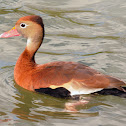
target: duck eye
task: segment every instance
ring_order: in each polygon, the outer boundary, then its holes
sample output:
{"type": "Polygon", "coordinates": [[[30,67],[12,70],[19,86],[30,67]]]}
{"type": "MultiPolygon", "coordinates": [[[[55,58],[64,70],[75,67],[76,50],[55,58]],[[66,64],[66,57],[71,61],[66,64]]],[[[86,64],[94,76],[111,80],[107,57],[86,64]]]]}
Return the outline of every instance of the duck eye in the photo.
{"type": "Polygon", "coordinates": [[[26,28],[27,25],[25,23],[21,23],[20,26],[22,28],[26,28]]]}

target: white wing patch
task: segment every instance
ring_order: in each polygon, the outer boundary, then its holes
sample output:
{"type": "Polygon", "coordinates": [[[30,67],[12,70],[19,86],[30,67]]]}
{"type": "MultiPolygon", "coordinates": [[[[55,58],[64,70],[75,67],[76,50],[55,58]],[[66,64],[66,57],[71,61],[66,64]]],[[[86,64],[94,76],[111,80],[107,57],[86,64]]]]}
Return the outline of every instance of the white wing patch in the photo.
{"type": "Polygon", "coordinates": [[[88,94],[96,92],[102,90],[103,88],[92,89],[86,88],[79,89],[77,90],[72,87],[71,86],[68,90],[70,91],[72,96],[75,95],[88,94]]]}
{"type": "Polygon", "coordinates": [[[49,87],[53,89],[60,87],[63,87],[71,92],[71,95],[75,95],[88,94],[96,92],[101,90],[104,88],[90,88],[86,87],[84,83],[75,81],[73,80],[69,81],[71,82],[66,83],[61,86],[60,84],[60,86],[52,85],[49,87]]]}

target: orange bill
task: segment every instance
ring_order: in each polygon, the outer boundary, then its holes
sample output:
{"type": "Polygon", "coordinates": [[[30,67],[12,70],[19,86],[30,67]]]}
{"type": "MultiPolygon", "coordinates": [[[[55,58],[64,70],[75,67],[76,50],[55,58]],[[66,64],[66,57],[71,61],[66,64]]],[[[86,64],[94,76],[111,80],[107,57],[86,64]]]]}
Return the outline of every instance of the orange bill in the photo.
{"type": "Polygon", "coordinates": [[[20,35],[14,26],[12,29],[7,32],[2,33],[0,36],[0,38],[7,38],[15,36],[20,36],[20,35]]]}

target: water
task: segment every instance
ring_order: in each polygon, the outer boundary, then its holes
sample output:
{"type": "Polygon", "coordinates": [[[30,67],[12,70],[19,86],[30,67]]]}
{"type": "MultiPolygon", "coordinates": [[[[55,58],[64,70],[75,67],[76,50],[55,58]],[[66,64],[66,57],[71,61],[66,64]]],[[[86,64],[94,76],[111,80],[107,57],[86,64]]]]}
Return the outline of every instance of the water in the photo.
{"type": "MultiPolygon", "coordinates": [[[[57,61],[71,61],[80,62],[89,66],[105,74],[111,75],[126,81],[126,45],[125,41],[126,29],[126,0],[91,0],[93,1],[85,0],[66,0],[62,1],[56,0],[39,0],[33,1],[27,0],[23,1],[19,0],[0,0],[0,34],[12,28],[18,19],[23,16],[36,14],[42,16],[44,21],[46,34],[43,44],[36,55],[36,59],[37,63],[43,64],[48,62],[57,61]]],[[[26,90],[16,85],[15,81],[14,83],[13,72],[14,66],[18,57],[24,49],[26,44],[26,40],[21,37],[13,37],[15,38],[0,39],[0,125],[3,126],[11,125],[12,126],[21,126],[25,125],[30,126],[74,126],[79,125],[92,126],[124,126],[126,123],[126,99],[118,97],[112,96],[96,96],[94,97],[90,96],[91,98],[90,102],[87,105],[78,107],[79,112],[75,113],[67,112],[64,111],[64,104],[71,101],[62,99],[54,98],[50,96],[37,94],[26,90]]]]}

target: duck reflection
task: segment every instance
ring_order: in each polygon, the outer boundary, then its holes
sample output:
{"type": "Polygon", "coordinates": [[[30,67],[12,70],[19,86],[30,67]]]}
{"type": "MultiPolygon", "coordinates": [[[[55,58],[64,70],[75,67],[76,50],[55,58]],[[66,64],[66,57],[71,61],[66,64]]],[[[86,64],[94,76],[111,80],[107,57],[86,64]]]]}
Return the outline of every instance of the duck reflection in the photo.
{"type": "Polygon", "coordinates": [[[110,106],[106,104],[105,104],[102,102],[93,102],[96,101],[94,96],[86,96],[83,98],[89,99],[90,102],[87,104],[77,106],[77,110],[79,110],[79,112],[66,112],[64,108],[65,108],[65,105],[70,103],[74,103],[74,104],[78,102],[78,100],[64,99],[57,98],[42,94],[38,94],[33,92],[28,91],[22,88],[16,84],[15,83],[15,87],[18,91],[17,90],[17,95],[13,97],[19,102],[15,103],[15,104],[17,107],[13,109],[12,113],[16,115],[18,118],[31,121],[37,121],[42,120],[46,121],[48,118],[49,117],[57,119],[75,119],[75,117],[91,117],[98,116],[99,114],[99,107],[97,106],[103,105],[110,106]]]}

